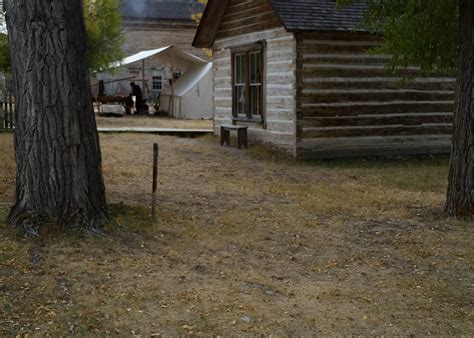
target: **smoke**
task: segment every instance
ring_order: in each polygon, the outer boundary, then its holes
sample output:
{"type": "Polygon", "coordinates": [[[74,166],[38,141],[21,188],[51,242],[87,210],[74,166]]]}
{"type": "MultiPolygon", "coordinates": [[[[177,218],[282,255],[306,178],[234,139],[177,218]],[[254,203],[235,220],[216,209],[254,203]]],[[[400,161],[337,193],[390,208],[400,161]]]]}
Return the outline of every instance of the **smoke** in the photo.
{"type": "Polygon", "coordinates": [[[136,0],[132,1],[128,1],[132,3],[133,9],[133,16],[139,18],[143,18],[147,17],[147,13],[149,14],[147,10],[148,6],[147,2],[143,0],[136,0]]]}

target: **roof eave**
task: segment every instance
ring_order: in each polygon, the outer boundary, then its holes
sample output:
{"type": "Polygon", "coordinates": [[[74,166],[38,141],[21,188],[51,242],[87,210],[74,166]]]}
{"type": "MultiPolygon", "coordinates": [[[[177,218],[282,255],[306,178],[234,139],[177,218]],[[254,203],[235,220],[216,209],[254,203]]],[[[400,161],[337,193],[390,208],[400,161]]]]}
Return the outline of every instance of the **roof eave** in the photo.
{"type": "Polygon", "coordinates": [[[209,0],[202,17],[200,22],[192,45],[198,48],[210,48],[213,46],[216,34],[223,15],[228,4],[228,0],[209,0]]]}

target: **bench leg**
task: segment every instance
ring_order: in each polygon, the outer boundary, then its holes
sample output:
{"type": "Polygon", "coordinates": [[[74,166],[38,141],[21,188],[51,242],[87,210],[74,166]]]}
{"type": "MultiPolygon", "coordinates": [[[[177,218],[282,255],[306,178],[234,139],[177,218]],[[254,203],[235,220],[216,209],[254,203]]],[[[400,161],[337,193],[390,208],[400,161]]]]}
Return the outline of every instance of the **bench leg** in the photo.
{"type": "Polygon", "coordinates": [[[239,129],[238,132],[238,148],[241,149],[242,145],[247,149],[248,149],[247,134],[247,130],[245,129],[239,129]]]}
{"type": "Polygon", "coordinates": [[[230,146],[230,132],[231,131],[227,130],[225,132],[225,137],[227,146],[230,146]]]}
{"type": "Polygon", "coordinates": [[[222,127],[219,129],[221,130],[220,134],[220,138],[221,146],[225,144],[228,146],[230,145],[230,131],[225,129],[226,128],[222,127]]]}
{"type": "Polygon", "coordinates": [[[238,149],[241,149],[242,145],[242,135],[241,131],[243,130],[239,129],[237,133],[238,149]]]}

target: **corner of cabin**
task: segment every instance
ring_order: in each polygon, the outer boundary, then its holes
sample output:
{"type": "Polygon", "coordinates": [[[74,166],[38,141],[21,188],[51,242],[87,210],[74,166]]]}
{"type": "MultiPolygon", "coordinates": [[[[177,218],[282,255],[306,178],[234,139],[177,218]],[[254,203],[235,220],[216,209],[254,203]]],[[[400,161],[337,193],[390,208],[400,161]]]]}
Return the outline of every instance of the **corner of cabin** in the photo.
{"type": "Polygon", "coordinates": [[[294,35],[286,31],[277,15],[267,0],[229,0],[215,35],[215,40],[213,44],[215,125],[216,134],[220,133],[220,126],[224,124],[248,125],[249,140],[268,144],[294,156],[296,149],[296,73],[296,41],[294,35]],[[258,68],[257,73],[262,73],[260,80],[245,79],[246,75],[239,79],[235,79],[235,54],[244,55],[238,58],[247,74],[252,67],[258,68]],[[251,46],[257,46],[262,52],[261,65],[251,66],[251,46]],[[261,99],[254,99],[254,93],[243,100],[244,92],[252,90],[253,82],[261,81],[262,87],[261,93],[257,96],[261,99]],[[245,111],[255,105],[261,105],[260,113],[245,111]],[[238,107],[243,101],[247,101],[246,108],[238,107]],[[235,88],[241,83],[246,89],[235,88]],[[263,102],[252,103],[251,100],[263,102]]]}

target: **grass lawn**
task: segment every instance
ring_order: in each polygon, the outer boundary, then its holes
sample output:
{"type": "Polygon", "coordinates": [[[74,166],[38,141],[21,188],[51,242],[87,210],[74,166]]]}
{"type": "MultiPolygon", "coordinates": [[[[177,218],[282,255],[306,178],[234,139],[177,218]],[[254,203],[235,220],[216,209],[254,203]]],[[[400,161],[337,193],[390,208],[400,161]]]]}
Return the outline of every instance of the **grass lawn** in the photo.
{"type": "MultiPolygon", "coordinates": [[[[66,235],[50,234],[38,239],[24,239],[4,226],[0,226],[0,336],[33,335],[123,336],[232,335],[361,335],[365,336],[398,335],[474,335],[474,224],[447,218],[442,212],[447,171],[447,158],[404,160],[317,162],[302,163],[279,157],[257,145],[244,152],[232,147],[220,147],[214,138],[193,139],[129,134],[125,135],[101,135],[107,193],[116,224],[111,224],[104,239],[75,234],[66,235]],[[148,216],[150,196],[152,142],[160,143],[158,219],[155,223],[148,216]]],[[[14,192],[14,172],[11,134],[0,134],[0,219],[5,220],[14,192]]]]}

